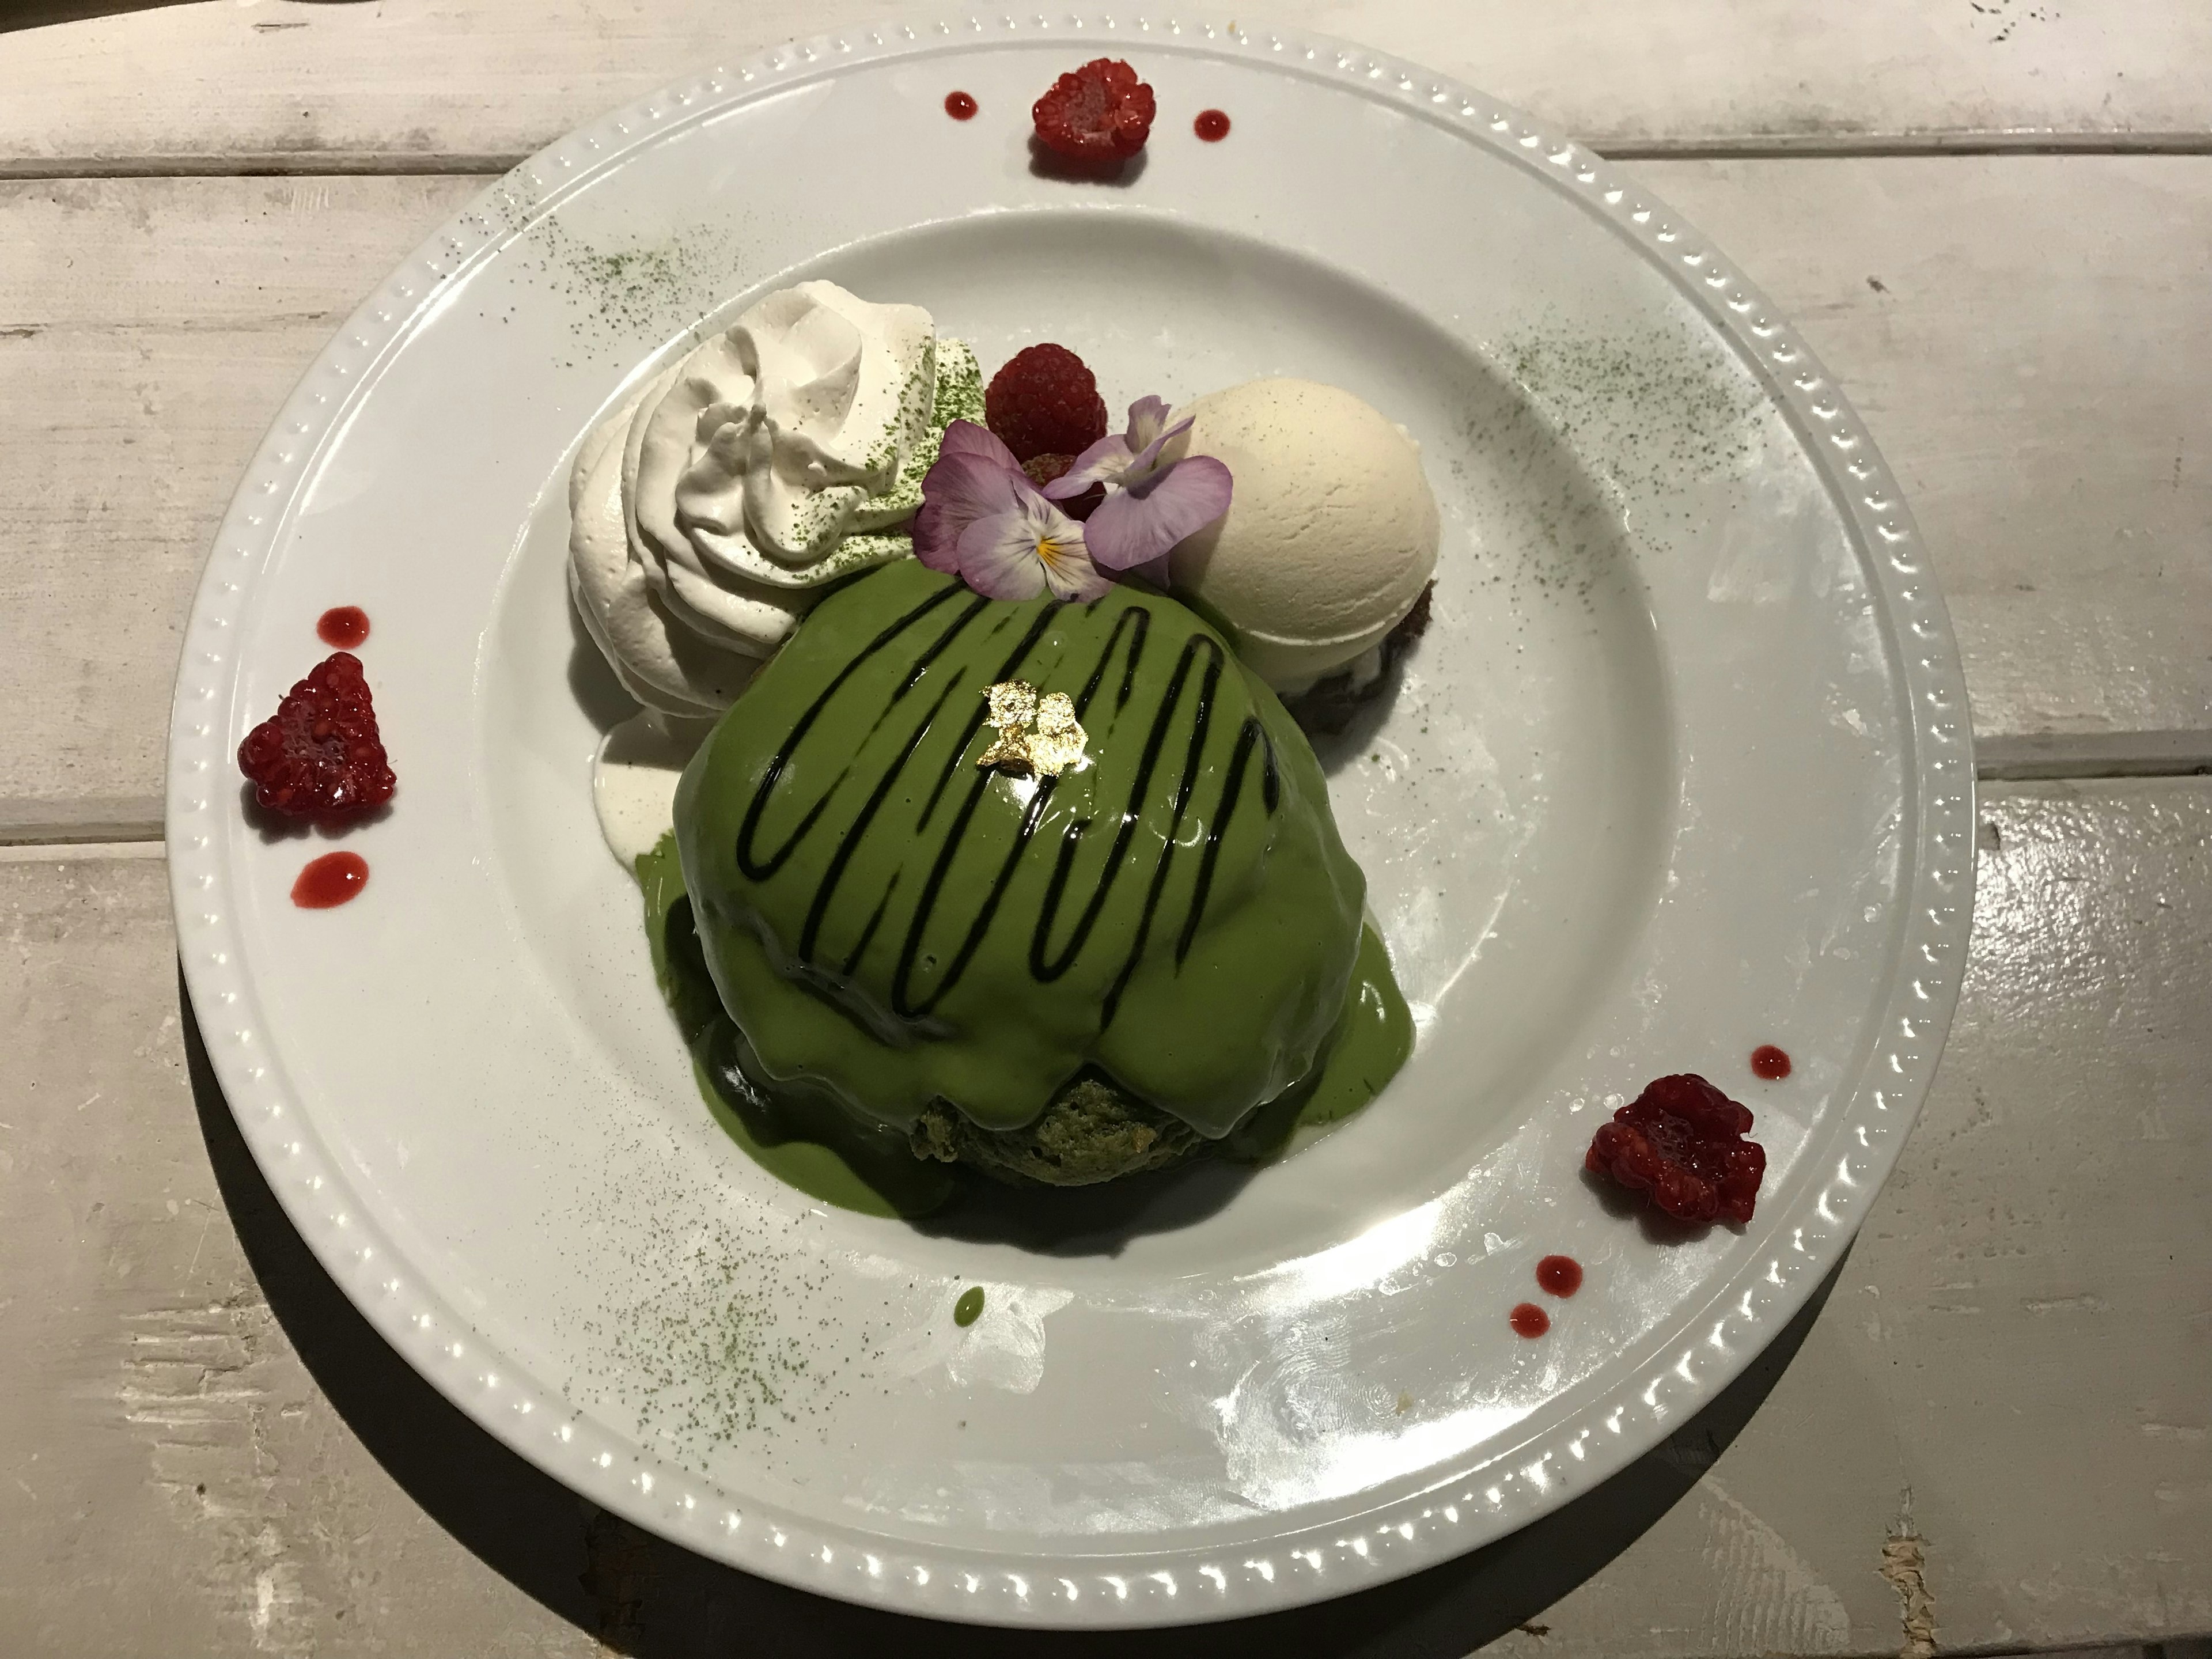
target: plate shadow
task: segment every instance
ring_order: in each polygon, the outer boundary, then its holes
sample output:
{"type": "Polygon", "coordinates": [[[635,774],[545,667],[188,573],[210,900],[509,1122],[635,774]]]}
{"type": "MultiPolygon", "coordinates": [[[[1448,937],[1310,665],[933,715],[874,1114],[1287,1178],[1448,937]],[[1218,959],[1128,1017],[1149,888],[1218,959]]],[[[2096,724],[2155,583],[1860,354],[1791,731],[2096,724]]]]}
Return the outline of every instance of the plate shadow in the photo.
{"type": "Polygon", "coordinates": [[[582,1499],[480,1429],[390,1348],[324,1270],[285,1215],[243,1139],[210,1065],[180,968],[179,991],[185,1050],[199,1122],[221,1194],[268,1304],[318,1385],[374,1456],[417,1504],[494,1571],[617,1653],[647,1659],[804,1651],[817,1659],[1455,1659],[1529,1621],[1611,1561],[1666,1513],[1727,1449],[1787,1369],[1841,1273],[1841,1263],[1744,1373],[1661,1445],[1597,1488],[1496,1543],[1403,1580],[1322,1604],[1231,1622],[1125,1632],[1056,1633],[948,1624],[834,1601],[713,1563],[582,1499]]]}
{"type": "Polygon", "coordinates": [[[1133,1237],[1191,1226],[1221,1210],[1256,1173],[1254,1166],[1201,1156],[1174,1168],[1080,1188],[1014,1188],[963,1171],[953,1200],[939,1210],[908,1218],[907,1224],[921,1233],[969,1242],[1007,1243],[1040,1255],[1119,1255],[1133,1237]]]}

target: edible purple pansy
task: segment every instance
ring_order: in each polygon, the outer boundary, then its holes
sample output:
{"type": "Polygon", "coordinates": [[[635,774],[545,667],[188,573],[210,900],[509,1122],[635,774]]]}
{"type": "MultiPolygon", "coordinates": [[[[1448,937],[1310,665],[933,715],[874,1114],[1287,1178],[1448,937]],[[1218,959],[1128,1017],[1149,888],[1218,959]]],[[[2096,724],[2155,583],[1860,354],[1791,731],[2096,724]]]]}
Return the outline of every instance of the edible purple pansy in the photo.
{"type": "Polygon", "coordinates": [[[970,588],[988,598],[1023,601],[1048,590],[1063,602],[1100,599],[1111,586],[1111,579],[1097,568],[1086,545],[1086,529],[1036,489],[1004,443],[979,424],[957,420],[946,428],[939,458],[923,479],[923,503],[913,523],[915,557],[930,568],[959,575],[970,588]]]}
{"type": "Polygon", "coordinates": [[[1044,487],[1043,495],[1052,501],[1070,500],[1097,483],[1107,486],[1107,496],[1084,525],[1089,556],[1093,564],[1112,571],[1136,570],[1164,584],[1165,556],[1177,543],[1226,514],[1231,500],[1232,481],[1229,468],[1217,458],[1201,455],[1163,461],[1165,446],[1191,428],[1191,416],[1169,425],[1169,407],[1163,398],[1147,396],[1129,406],[1127,430],[1103,438],[1079,454],[1066,473],[1044,487]]]}

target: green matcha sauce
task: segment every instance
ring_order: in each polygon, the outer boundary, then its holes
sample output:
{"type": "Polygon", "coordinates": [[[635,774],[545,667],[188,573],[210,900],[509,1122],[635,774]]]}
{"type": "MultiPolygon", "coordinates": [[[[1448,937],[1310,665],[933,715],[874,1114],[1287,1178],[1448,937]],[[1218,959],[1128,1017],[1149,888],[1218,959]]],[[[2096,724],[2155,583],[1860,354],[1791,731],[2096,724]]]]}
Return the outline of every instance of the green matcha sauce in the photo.
{"type": "Polygon", "coordinates": [[[830,1108],[808,1111],[804,1102],[769,1100],[747,1080],[735,1056],[744,1039],[721,1005],[701,952],[672,834],[636,861],[655,975],[693,1058],[695,1076],[714,1119],[750,1158],[790,1186],[834,1206],[878,1216],[916,1216],[938,1208],[951,1195],[955,1182],[951,1169],[915,1159],[902,1136],[884,1133],[830,1108]]]}
{"type": "Polygon", "coordinates": [[[973,1325],[981,1314],[985,1302],[985,1292],[981,1285],[973,1285],[963,1291],[955,1303],[952,1316],[955,1325],[965,1328],[973,1325]]]}
{"type": "Polygon", "coordinates": [[[1364,925],[1353,976],[1343,1010],[1319,1066],[1311,1076],[1279,1098],[1255,1110],[1219,1144],[1221,1154],[1243,1162],[1264,1163],[1294,1149],[1302,1131],[1313,1131],[1354,1114],[1380,1092],[1411,1054],[1415,1033],[1411,1015],[1395,982],[1384,943],[1371,925],[1364,925]]]}
{"type": "Polygon", "coordinates": [[[1221,1155],[1253,1162],[1280,1154],[1300,1128],[1342,1118],[1370,1100],[1411,1052],[1413,1028],[1380,938],[1361,919],[1364,880],[1338,839],[1318,763],[1279,703],[1204,620],[1173,600],[1126,584],[1090,605],[988,601],[914,562],[898,562],[825,599],[699,750],[678,790],[675,836],[638,861],[658,972],[719,1121],[763,1166],[823,1201],[873,1213],[917,1215],[951,1196],[954,1176],[909,1151],[908,1131],[946,1101],[985,1130],[1018,1131],[1086,1072],[1191,1127],[1221,1155]],[[1089,738],[1085,763],[1056,777],[1022,778],[981,769],[986,686],[1015,678],[1070,696],[1089,738]]]}

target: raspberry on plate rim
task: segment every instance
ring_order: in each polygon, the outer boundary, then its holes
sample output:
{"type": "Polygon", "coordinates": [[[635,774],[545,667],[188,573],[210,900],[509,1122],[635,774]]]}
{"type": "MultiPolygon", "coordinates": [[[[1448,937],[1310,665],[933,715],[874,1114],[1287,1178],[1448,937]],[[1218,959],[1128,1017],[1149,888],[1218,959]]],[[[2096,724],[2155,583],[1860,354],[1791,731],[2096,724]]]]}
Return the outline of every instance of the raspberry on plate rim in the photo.
{"type": "Polygon", "coordinates": [[[1694,1224],[1720,1221],[1740,1225],[1751,1220],[1765,1164],[1764,1147],[1743,1137],[1753,1126],[1752,1113],[1696,1073],[1658,1078],[1596,1130],[1586,1157],[1586,1169],[1646,1196],[1656,1207],[1677,1219],[1694,1224]]]}
{"type": "Polygon", "coordinates": [[[1122,162],[1144,149],[1156,111],[1153,91],[1126,61],[1099,58],[1063,75],[1031,107],[1036,137],[1048,149],[1072,161],[1091,163],[1122,162]]]}
{"type": "Polygon", "coordinates": [[[255,801],[265,810],[295,818],[345,819],[372,810],[392,799],[397,782],[381,739],[361,659],[339,650],[318,665],[285,695],[275,714],[252,729],[240,744],[236,756],[242,773],[255,787],[255,801]]]}

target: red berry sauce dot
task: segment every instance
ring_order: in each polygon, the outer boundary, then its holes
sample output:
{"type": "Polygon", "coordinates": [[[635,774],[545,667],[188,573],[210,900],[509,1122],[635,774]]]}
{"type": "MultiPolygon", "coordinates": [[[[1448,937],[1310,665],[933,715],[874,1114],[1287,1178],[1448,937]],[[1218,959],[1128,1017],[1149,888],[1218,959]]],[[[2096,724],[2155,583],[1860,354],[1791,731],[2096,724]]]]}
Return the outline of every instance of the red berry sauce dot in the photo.
{"type": "Polygon", "coordinates": [[[1537,1265],[1535,1274],[1538,1283],[1546,1291],[1560,1297],[1571,1297],[1581,1286],[1583,1278],[1583,1269],[1577,1261],[1570,1256],[1554,1255],[1544,1256],[1537,1265]]]}
{"type": "Polygon", "coordinates": [[[1544,1335],[1549,1330],[1550,1318],[1544,1310],[1532,1304],[1523,1303],[1513,1307],[1508,1317],[1513,1331],[1523,1338],[1533,1339],[1544,1335]]]}
{"type": "Polygon", "coordinates": [[[978,105],[975,98],[965,91],[956,90],[947,94],[943,101],[945,112],[953,119],[964,122],[974,118],[978,112],[978,105]]]}
{"type": "Polygon", "coordinates": [[[326,854],[310,861],[302,870],[291,889],[292,902],[301,908],[327,909],[348,902],[360,893],[368,880],[368,865],[362,856],[349,850],[326,854]]]}
{"type": "Polygon", "coordinates": [[[349,649],[364,642],[370,632],[369,620],[365,611],[357,606],[340,606],[328,610],[322,614],[316,625],[317,635],[325,643],[336,647],[349,649]]]}
{"type": "Polygon", "coordinates": [[[1199,138],[1207,143],[1218,143],[1231,131],[1231,121],[1224,111],[1211,108],[1200,112],[1194,123],[1194,130],[1199,138]]]}
{"type": "Polygon", "coordinates": [[[1789,1054],[1781,1048],[1769,1044],[1757,1047],[1750,1054],[1750,1067],[1756,1076],[1765,1080],[1778,1080],[1787,1078],[1792,1071],[1792,1062],[1789,1054]]]}

